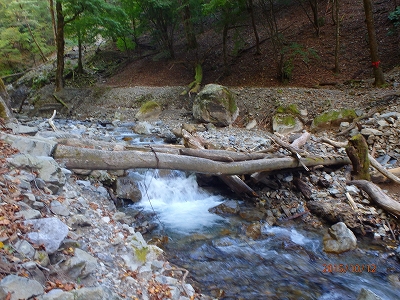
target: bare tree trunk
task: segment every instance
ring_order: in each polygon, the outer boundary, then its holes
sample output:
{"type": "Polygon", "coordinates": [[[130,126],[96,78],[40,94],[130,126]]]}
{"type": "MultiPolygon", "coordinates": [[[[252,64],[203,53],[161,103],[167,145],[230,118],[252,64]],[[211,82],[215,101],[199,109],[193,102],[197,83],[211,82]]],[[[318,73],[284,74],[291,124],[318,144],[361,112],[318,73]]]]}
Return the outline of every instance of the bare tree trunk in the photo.
{"type": "Polygon", "coordinates": [[[56,46],[56,40],[57,32],[56,23],[54,7],[54,2],[53,0],[49,0],[49,9],[52,22],[53,32],[54,38],[54,42],[56,46]]]}
{"type": "Polygon", "coordinates": [[[64,48],[65,44],[64,37],[64,28],[65,24],[64,17],[62,9],[62,4],[60,1],[56,1],[57,26],[56,42],[57,48],[57,64],[55,80],[55,91],[57,92],[62,90],[64,86],[64,80],[63,76],[64,70],[64,48]]]}
{"type": "Polygon", "coordinates": [[[77,73],[82,74],[84,73],[82,58],[82,40],[81,33],[79,30],[78,35],[78,60],[77,73]]]}
{"type": "Polygon", "coordinates": [[[339,0],[334,0],[335,2],[335,6],[334,4],[335,10],[336,28],[335,37],[336,35],[335,54],[335,73],[339,73],[340,71],[339,63],[340,43],[340,29],[339,10],[339,0]]]}
{"type": "Polygon", "coordinates": [[[187,41],[187,48],[190,49],[196,49],[197,47],[197,42],[195,33],[191,16],[190,5],[190,4],[189,0],[180,0],[180,4],[182,8],[182,21],[187,41]]]}
{"type": "Polygon", "coordinates": [[[383,72],[380,63],[378,51],[378,47],[375,30],[373,17],[372,2],[371,0],[363,0],[367,26],[369,41],[369,45],[373,71],[375,80],[374,85],[379,87],[385,84],[383,72]]]}
{"type": "Polygon", "coordinates": [[[261,54],[260,45],[260,41],[258,33],[257,28],[255,21],[254,10],[253,0],[248,0],[248,5],[250,13],[253,30],[255,36],[256,44],[256,53],[257,55],[261,54]]]}
{"type": "Polygon", "coordinates": [[[229,74],[229,69],[227,55],[227,43],[228,29],[229,29],[227,24],[225,24],[223,30],[223,54],[224,70],[224,74],[229,74]]]}

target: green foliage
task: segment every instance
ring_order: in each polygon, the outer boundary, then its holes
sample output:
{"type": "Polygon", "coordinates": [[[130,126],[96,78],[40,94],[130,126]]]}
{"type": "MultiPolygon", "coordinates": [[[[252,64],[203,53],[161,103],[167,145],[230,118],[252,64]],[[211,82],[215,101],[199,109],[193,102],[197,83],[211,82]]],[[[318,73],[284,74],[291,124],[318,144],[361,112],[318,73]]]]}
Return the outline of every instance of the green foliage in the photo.
{"type": "Polygon", "coordinates": [[[298,109],[296,104],[291,104],[288,106],[279,106],[276,110],[277,113],[288,113],[296,115],[301,113],[300,112],[299,109],[298,109]]]}
{"type": "Polygon", "coordinates": [[[393,28],[389,30],[389,34],[394,34],[394,32],[398,30],[400,26],[400,6],[397,6],[395,10],[389,13],[388,18],[391,22],[393,26],[393,28]]]}
{"type": "Polygon", "coordinates": [[[53,36],[51,26],[48,26],[51,22],[47,7],[47,1],[35,0],[22,0],[18,1],[0,0],[0,76],[20,71],[29,67],[40,59],[38,47],[47,55],[54,51],[54,45],[52,37],[53,36]]]}
{"type": "Polygon", "coordinates": [[[161,106],[155,101],[153,100],[145,102],[142,106],[141,106],[139,111],[142,113],[146,113],[159,107],[161,106]]]}
{"type": "Polygon", "coordinates": [[[135,49],[136,45],[132,40],[128,38],[128,39],[124,37],[118,37],[117,40],[116,44],[117,48],[121,51],[126,51],[135,49]]]}
{"type": "Polygon", "coordinates": [[[136,248],[135,250],[135,254],[138,260],[143,263],[146,262],[146,258],[148,253],[149,253],[149,249],[146,247],[142,247],[144,248],[136,248]]]}
{"type": "Polygon", "coordinates": [[[288,46],[284,47],[281,53],[283,56],[283,61],[281,73],[281,80],[284,81],[291,80],[293,73],[294,67],[294,63],[296,59],[301,59],[306,65],[312,57],[318,59],[319,57],[316,51],[312,48],[306,48],[301,45],[297,43],[293,43],[288,46]]]}

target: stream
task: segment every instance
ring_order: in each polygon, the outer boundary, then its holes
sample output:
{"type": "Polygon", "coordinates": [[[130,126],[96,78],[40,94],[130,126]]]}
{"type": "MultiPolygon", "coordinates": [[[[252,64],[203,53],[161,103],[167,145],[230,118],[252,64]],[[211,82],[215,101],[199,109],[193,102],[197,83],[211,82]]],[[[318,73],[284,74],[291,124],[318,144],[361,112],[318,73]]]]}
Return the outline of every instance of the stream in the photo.
{"type": "MultiPolygon", "coordinates": [[[[400,299],[400,290],[396,290],[390,282],[400,271],[400,266],[396,260],[380,250],[371,248],[368,242],[359,241],[358,249],[338,255],[322,252],[322,237],[325,231],[317,230],[313,231],[302,229],[302,220],[287,222],[282,226],[270,226],[262,223],[262,238],[255,240],[249,239],[243,232],[244,221],[237,216],[223,217],[211,213],[207,210],[227,199],[204,190],[198,186],[195,176],[176,171],[165,174],[148,170],[139,172],[132,171],[131,175],[139,179],[143,198],[140,202],[125,209],[126,213],[142,210],[156,216],[153,221],[160,224],[159,229],[153,235],[168,235],[169,241],[164,247],[169,261],[188,270],[191,277],[203,293],[222,299],[356,299],[361,289],[366,288],[372,291],[383,299],[400,299]]],[[[144,235],[145,239],[151,239],[150,235],[144,235]]]]}
{"type": "MultiPolygon", "coordinates": [[[[229,199],[215,192],[211,192],[199,187],[195,175],[177,171],[139,170],[130,170],[128,174],[138,180],[143,199],[138,203],[120,208],[126,213],[135,216],[139,211],[147,215],[151,223],[157,223],[158,227],[149,234],[143,235],[146,240],[161,236],[168,236],[168,242],[162,246],[165,251],[166,258],[172,263],[189,271],[188,280],[203,293],[219,299],[327,299],[356,299],[362,288],[366,288],[386,300],[400,299],[399,281],[400,265],[391,253],[373,244],[371,240],[362,240],[358,236],[358,249],[337,255],[324,253],[323,249],[322,238],[327,229],[310,229],[299,219],[287,221],[278,226],[270,226],[266,223],[261,223],[261,237],[254,241],[245,235],[246,222],[237,215],[221,216],[209,212],[209,209],[229,199]]],[[[128,123],[123,126],[99,126],[101,139],[123,140],[131,144],[145,144],[164,143],[161,138],[134,134],[131,129],[132,124],[128,123]]],[[[71,125],[67,122],[65,126],[73,133],[80,134],[89,131],[90,135],[98,135],[98,128],[88,131],[87,124],[71,125]]],[[[237,200],[241,207],[245,207],[248,203],[237,200]]]]}

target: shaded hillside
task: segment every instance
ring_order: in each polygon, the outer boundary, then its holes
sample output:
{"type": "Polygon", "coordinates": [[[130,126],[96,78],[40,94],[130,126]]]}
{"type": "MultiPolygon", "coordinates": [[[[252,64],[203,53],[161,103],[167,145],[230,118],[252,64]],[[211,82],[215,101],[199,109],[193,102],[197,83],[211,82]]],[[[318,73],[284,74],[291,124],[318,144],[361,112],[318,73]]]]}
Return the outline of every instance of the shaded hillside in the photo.
{"type": "MultiPolygon", "coordinates": [[[[300,58],[296,58],[292,79],[288,85],[308,87],[328,83],[341,83],[351,80],[367,79],[372,77],[372,68],[369,55],[368,38],[362,1],[345,0],[340,2],[341,35],[340,74],[334,74],[335,27],[332,20],[331,2],[320,1],[320,15],[325,23],[321,28],[321,35],[317,37],[314,29],[300,5],[296,3],[279,7],[279,25],[286,40],[286,44],[298,43],[306,49],[315,49],[320,59],[310,58],[310,62],[305,62],[300,58]]],[[[203,83],[217,82],[230,86],[274,86],[282,84],[276,78],[276,71],[277,59],[273,55],[271,42],[267,34],[265,26],[259,21],[258,27],[261,42],[261,54],[256,56],[254,37],[250,24],[246,24],[241,29],[240,39],[235,35],[233,29],[229,33],[229,58],[231,71],[229,75],[223,76],[222,41],[222,33],[206,30],[198,38],[200,47],[197,55],[203,62],[203,83]],[[238,42],[241,47],[239,54],[233,55],[238,42]]],[[[116,86],[151,85],[149,86],[185,85],[192,81],[194,76],[194,70],[195,54],[185,50],[183,38],[175,43],[176,56],[175,60],[157,59],[154,53],[139,48],[133,59],[114,76],[106,80],[106,84],[116,86]]],[[[389,35],[391,24],[388,18],[388,14],[395,9],[395,1],[388,1],[373,2],[375,23],[382,66],[385,73],[397,66],[400,57],[399,48],[399,34],[389,35]]],[[[264,20],[259,15],[258,20],[264,20]]]]}

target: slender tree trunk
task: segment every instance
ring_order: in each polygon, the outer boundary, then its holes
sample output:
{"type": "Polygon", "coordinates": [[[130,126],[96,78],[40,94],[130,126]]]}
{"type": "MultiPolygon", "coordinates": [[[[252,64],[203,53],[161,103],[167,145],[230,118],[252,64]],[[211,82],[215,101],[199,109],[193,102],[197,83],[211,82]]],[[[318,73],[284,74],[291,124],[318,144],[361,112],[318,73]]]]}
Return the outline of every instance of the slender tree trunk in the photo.
{"type": "Polygon", "coordinates": [[[189,0],[181,0],[180,3],[182,7],[182,21],[187,41],[187,48],[190,49],[196,49],[197,47],[197,42],[195,33],[191,16],[190,5],[189,0]]]}
{"type": "Polygon", "coordinates": [[[78,35],[78,60],[77,73],[82,74],[84,73],[82,59],[82,40],[81,33],[79,30],[78,35]]]}
{"type": "MultiPolygon", "coordinates": [[[[39,51],[41,57],[43,62],[46,62],[47,60],[47,59],[43,52],[34,35],[29,24],[28,20],[26,16],[24,16],[25,22],[32,39],[34,42],[39,51]]],[[[21,8],[22,10],[22,5],[21,8]]]]}
{"type": "Polygon", "coordinates": [[[258,33],[257,28],[255,21],[254,10],[253,0],[248,0],[249,9],[250,13],[253,30],[255,36],[256,44],[256,53],[257,55],[261,54],[260,45],[260,41],[258,33]]]}
{"type": "Polygon", "coordinates": [[[227,56],[227,42],[228,30],[228,26],[229,25],[225,24],[223,30],[223,55],[224,69],[224,73],[227,74],[229,73],[228,61],[227,56]]]}
{"type": "Polygon", "coordinates": [[[55,91],[57,92],[62,90],[64,86],[64,81],[63,77],[64,69],[64,48],[65,44],[64,37],[64,28],[65,24],[64,17],[62,9],[62,4],[60,1],[56,1],[57,28],[56,42],[57,48],[57,63],[55,83],[55,91]]]}
{"type": "Polygon", "coordinates": [[[320,25],[318,11],[318,0],[309,0],[310,5],[312,9],[313,13],[314,26],[316,31],[316,34],[319,38],[320,34],[320,25]]]}
{"type": "Polygon", "coordinates": [[[379,87],[385,84],[383,72],[380,63],[378,51],[378,47],[375,30],[373,17],[372,2],[371,0],[363,0],[367,26],[369,41],[369,45],[373,71],[375,80],[374,85],[379,87]]]}
{"type": "Polygon", "coordinates": [[[55,15],[54,6],[54,2],[53,0],[49,0],[49,9],[52,22],[53,32],[54,38],[54,42],[56,46],[56,39],[57,33],[56,24],[55,15]]]}
{"type": "Polygon", "coordinates": [[[336,26],[336,30],[335,34],[336,36],[335,55],[335,73],[339,73],[340,71],[339,63],[340,43],[340,29],[339,10],[339,0],[333,0],[335,1],[334,6],[332,9],[334,8],[335,10],[335,16],[336,22],[335,20],[336,26]]]}

